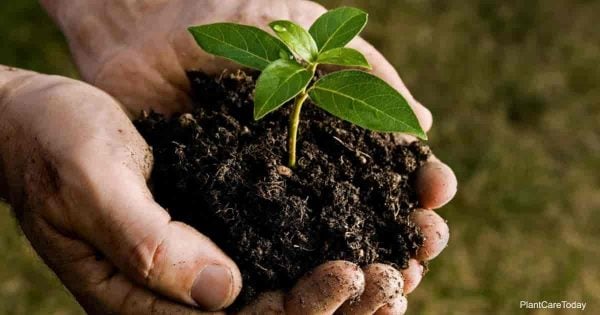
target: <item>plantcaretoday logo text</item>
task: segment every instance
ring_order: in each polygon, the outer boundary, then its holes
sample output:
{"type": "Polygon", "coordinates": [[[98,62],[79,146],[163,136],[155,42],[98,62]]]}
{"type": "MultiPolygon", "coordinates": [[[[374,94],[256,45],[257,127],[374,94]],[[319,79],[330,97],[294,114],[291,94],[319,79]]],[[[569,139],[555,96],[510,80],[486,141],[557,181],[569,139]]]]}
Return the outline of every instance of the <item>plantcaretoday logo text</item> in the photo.
{"type": "Polygon", "coordinates": [[[520,308],[523,309],[574,309],[584,311],[586,307],[587,302],[573,301],[538,301],[534,302],[521,300],[520,303],[520,308]]]}

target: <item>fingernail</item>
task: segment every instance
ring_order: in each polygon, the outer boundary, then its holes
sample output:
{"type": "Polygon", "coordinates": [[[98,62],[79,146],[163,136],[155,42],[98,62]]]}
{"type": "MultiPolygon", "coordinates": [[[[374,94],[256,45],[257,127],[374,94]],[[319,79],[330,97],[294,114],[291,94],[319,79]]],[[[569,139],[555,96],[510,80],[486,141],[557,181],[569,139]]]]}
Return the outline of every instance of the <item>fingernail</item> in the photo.
{"type": "Polygon", "coordinates": [[[233,275],[229,269],[219,265],[209,265],[203,269],[197,277],[193,285],[191,293],[192,298],[201,306],[210,311],[217,310],[224,308],[229,301],[233,288],[233,275]]]}

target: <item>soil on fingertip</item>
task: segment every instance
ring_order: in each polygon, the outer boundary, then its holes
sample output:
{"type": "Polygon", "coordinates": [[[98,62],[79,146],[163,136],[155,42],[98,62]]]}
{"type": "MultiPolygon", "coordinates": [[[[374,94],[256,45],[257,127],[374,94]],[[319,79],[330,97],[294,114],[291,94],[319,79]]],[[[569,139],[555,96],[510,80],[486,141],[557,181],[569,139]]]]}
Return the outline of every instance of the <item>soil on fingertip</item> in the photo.
{"type": "Polygon", "coordinates": [[[399,268],[406,268],[409,259],[423,243],[423,237],[409,216],[419,204],[412,184],[415,171],[431,154],[428,147],[419,142],[404,145],[395,135],[371,132],[333,117],[309,103],[303,109],[298,147],[298,167],[294,170],[287,168],[287,131],[290,106],[285,106],[258,122],[253,119],[253,93],[256,75],[239,72],[224,72],[220,77],[211,77],[199,72],[189,72],[195,104],[193,112],[168,117],[155,113],[145,113],[134,123],[153,150],[155,163],[150,182],[156,200],[169,211],[173,218],[191,225],[209,237],[237,263],[243,275],[244,286],[237,304],[242,306],[261,292],[278,289],[288,289],[305,273],[324,262],[332,260],[347,260],[363,266],[376,262],[391,264],[399,268]]]}

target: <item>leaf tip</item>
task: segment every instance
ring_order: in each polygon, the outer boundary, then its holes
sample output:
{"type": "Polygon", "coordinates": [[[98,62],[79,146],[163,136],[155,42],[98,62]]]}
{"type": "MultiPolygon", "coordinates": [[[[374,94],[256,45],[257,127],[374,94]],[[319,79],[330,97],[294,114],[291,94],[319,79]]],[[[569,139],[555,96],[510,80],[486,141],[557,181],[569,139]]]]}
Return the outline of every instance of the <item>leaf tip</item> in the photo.
{"type": "Polygon", "coordinates": [[[257,121],[261,120],[265,115],[266,114],[262,113],[256,109],[255,109],[254,113],[253,117],[254,115],[254,120],[257,121]]]}
{"type": "Polygon", "coordinates": [[[261,107],[259,106],[258,105],[256,101],[256,97],[255,95],[254,100],[253,117],[254,121],[259,121],[264,115],[261,111],[261,107]]]}
{"type": "Polygon", "coordinates": [[[341,11],[346,10],[353,11],[364,14],[368,14],[366,11],[360,8],[349,6],[342,6],[335,9],[329,11],[341,11]]]}
{"type": "Polygon", "coordinates": [[[426,133],[422,130],[420,129],[416,132],[416,136],[420,139],[424,141],[428,141],[428,137],[426,133]]]}

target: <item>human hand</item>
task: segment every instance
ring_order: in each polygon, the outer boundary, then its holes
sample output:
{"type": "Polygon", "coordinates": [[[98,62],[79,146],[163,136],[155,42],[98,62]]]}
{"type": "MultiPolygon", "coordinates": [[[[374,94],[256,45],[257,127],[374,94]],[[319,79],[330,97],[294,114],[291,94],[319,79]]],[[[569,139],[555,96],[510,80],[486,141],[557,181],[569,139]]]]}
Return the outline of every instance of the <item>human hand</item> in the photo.
{"type": "Polygon", "coordinates": [[[152,165],[152,156],[148,147],[117,102],[107,94],[89,85],[62,77],[42,75],[0,66],[0,186],[0,196],[6,196],[13,207],[25,234],[35,249],[90,314],[200,314],[196,310],[175,302],[216,310],[229,305],[238,294],[241,286],[241,277],[236,265],[209,240],[191,227],[171,220],[167,212],[154,202],[146,184],[152,165]]]}
{"type": "MultiPolygon", "coordinates": [[[[324,12],[323,8],[313,2],[305,1],[258,0],[220,0],[192,1],[179,0],[163,1],[146,1],[144,5],[131,1],[103,1],[70,3],[65,0],[41,0],[59,23],[66,34],[77,63],[84,79],[106,91],[121,101],[133,116],[143,109],[151,108],[163,113],[169,113],[186,110],[189,105],[189,84],[184,71],[193,69],[215,74],[219,73],[225,68],[235,68],[234,64],[207,54],[200,50],[187,32],[187,26],[226,21],[256,25],[266,29],[267,23],[275,19],[291,19],[306,27],[324,12]]],[[[444,220],[431,210],[419,210],[413,216],[426,237],[425,243],[407,270],[403,270],[405,294],[411,292],[420,281],[423,269],[419,261],[429,260],[437,256],[448,242],[448,228],[444,220]]],[[[433,157],[428,163],[419,170],[416,183],[421,205],[428,209],[437,209],[451,200],[456,191],[456,179],[451,169],[433,157]]],[[[395,70],[380,53],[362,39],[357,39],[349,45],[363,52],[373,66],[373,72],[386,80],[401,92],[413,108],[424,130],[429,130],[432,123],[431,113],[412,97],[395,70]]],[[[374,294],[368,290],[363,295],[374,294]]]]}

